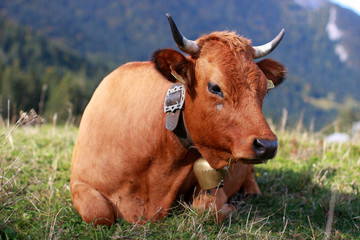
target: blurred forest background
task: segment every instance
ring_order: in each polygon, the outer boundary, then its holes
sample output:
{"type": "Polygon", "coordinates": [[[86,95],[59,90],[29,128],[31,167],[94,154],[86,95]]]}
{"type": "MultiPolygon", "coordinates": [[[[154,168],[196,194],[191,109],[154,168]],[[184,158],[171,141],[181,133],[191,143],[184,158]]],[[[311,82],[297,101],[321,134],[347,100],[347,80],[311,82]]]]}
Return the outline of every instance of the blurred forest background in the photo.
{"type": "Polygon", "coordinates": [[[289,115],[288,122],[294,126],[302,117],[306,126],[313,122],[317,130],[337,120],[345,129],[360,118],[360,17],[354,13],[331,3],[327,0],[282,0],[245,0],[199,1],[185,0],[181,1],[153,0],[134,1],[114,0],[101,1],[97,0],[58,1],[38,0],[0,0],[0,113],[5,120],[8,114],[9,99],[13,116],[21,110],[27,111],[33,108],[50,122],[56,112],[59,119],[64,121],[70,117],[78,121],[94,90],[101,80],[116,67],[128,61],[141,61],[149,59],[153,51],[159,48],[177,47],[173,41],[165,13],[170,13],[183,33],[189,38],[194,40],[201,35],[217,30],[235,30],[241,35],[251,39],[254,45],[264,44],[277,35],[281,28],[285,28],[286,32],[284,39],[275,51],[269,56],[286,65],[288,72],[287,80],[278,89],[269,92],[264,105],[264,114],[275,122],[280,122],[283,109],[287,109],[289,115]]]}

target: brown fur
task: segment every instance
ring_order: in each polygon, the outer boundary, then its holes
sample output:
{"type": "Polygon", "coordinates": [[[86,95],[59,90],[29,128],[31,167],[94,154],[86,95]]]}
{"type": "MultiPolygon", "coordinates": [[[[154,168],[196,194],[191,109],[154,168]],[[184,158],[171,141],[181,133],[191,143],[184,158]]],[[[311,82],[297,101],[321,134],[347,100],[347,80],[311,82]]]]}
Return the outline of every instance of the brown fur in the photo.
{"type": "MultiPolygon", "coordinates": [[[[231,158],[233,163],[226,178],[224,188],[212,192],[210,197],[197,189],[193,206],[197,208],[209,208],[211,200],[217,211],[222,210],[224,216],[235,208],[226,204],[229,197],[241,189],[247,194],[261,194],[254,178],[254,167],[243,163],[241,159],[256,162],[253,151],[252,145],[255,138],[274,140],[277,139],[266,122],[261,109],[263,100],[266,94],[266,78],[283,79],[285,70],[282,65],[274,61],[263,61],[256,65],[253,59],[253,51],[248,40],[228,32],[216,32],[197,40],[201,50],[200,55],[195,59],[187,57],[172,49],[160,50],[155,53],[152,62],[136,62],[123,65],[107,76],[96,90],[84,113],[80,126],[78,139],[74,149],[70,187],[73,203],[84,221],[99,224],[112,225],[117,218],[123,218],[131,223],[162,219],[168,212],[177,195],[182,194],[192,194],[196,183],[192,170],[193,162],[200,156],[198,153],[189,151],[182,146],[174,133],[165,129],[165,115],[163,111],[163,103],[167,90],[175,80],[170,73],[173,69],[185,79],[187,88],[184,112],[185,122],[196,147],[213,168],[219,169],[228,164],[231,158]],[[217,83],[223,92],[224,99],[209,92],[207,86],[209,81],[217,83]]],[[[276,85],[282,81],[273,81],[276,85]]]]}

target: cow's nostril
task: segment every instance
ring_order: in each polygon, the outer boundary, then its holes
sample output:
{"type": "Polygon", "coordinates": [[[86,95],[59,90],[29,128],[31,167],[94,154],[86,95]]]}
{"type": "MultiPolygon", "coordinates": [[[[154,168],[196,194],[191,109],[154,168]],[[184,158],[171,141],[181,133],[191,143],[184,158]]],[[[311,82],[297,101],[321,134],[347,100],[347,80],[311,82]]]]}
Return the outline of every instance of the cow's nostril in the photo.
{"type": "Polygon", "coordinates": [[[253,145],[255,154],[257,155],[261,155],[265,153],[266,151],[265,147],[264,146],[260,140],[259,139],[255,139],[253,145]]]}
{"type": "Polygon", "coordinates": [[[253,148],[256,158],[263,159],[268,159],[273,158],[276,154],[277,150],[278,142],[277,140],[273,141],[264,139],[255,139],[253,143],[253,148]]]}

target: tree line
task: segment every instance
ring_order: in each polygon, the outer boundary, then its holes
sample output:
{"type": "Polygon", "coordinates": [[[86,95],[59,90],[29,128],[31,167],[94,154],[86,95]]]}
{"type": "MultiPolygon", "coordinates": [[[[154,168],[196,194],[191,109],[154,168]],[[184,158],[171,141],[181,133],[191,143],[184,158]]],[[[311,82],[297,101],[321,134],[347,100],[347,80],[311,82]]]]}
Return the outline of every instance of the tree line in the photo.
{"type": "Polygon", "coordinates": [[[49,119],[56,113],[59,120],[64,120],[68,118],[69,114],[76,116],[81,114],[90,98],[93,91],[101,79],[110,69],[107,65],[96,62],[92,62],[75,52],[51,41],[29,28],[20,27],[3,18],[0,18],[0,112],[3,118],[7,118],[9,102],[10,108],[11,116],[16,115],[20,110],[27,111],[34,109],[44,117],[49,119]]]}

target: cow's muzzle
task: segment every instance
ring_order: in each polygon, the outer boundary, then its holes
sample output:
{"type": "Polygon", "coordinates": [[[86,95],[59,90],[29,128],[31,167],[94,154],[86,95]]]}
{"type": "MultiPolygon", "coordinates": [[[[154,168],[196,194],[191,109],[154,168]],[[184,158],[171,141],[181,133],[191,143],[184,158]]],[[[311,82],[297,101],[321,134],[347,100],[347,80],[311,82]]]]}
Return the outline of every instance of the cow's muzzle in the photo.
{"type": "Polygon", "coordinates": [[[260,159],[264,160],[265,159],[269,159],[274,158],[277,152],[278,142],[277,140],[256,139],[255,139],[253,143],[253,149],[255,156],[256,159],[260,159]]]}

